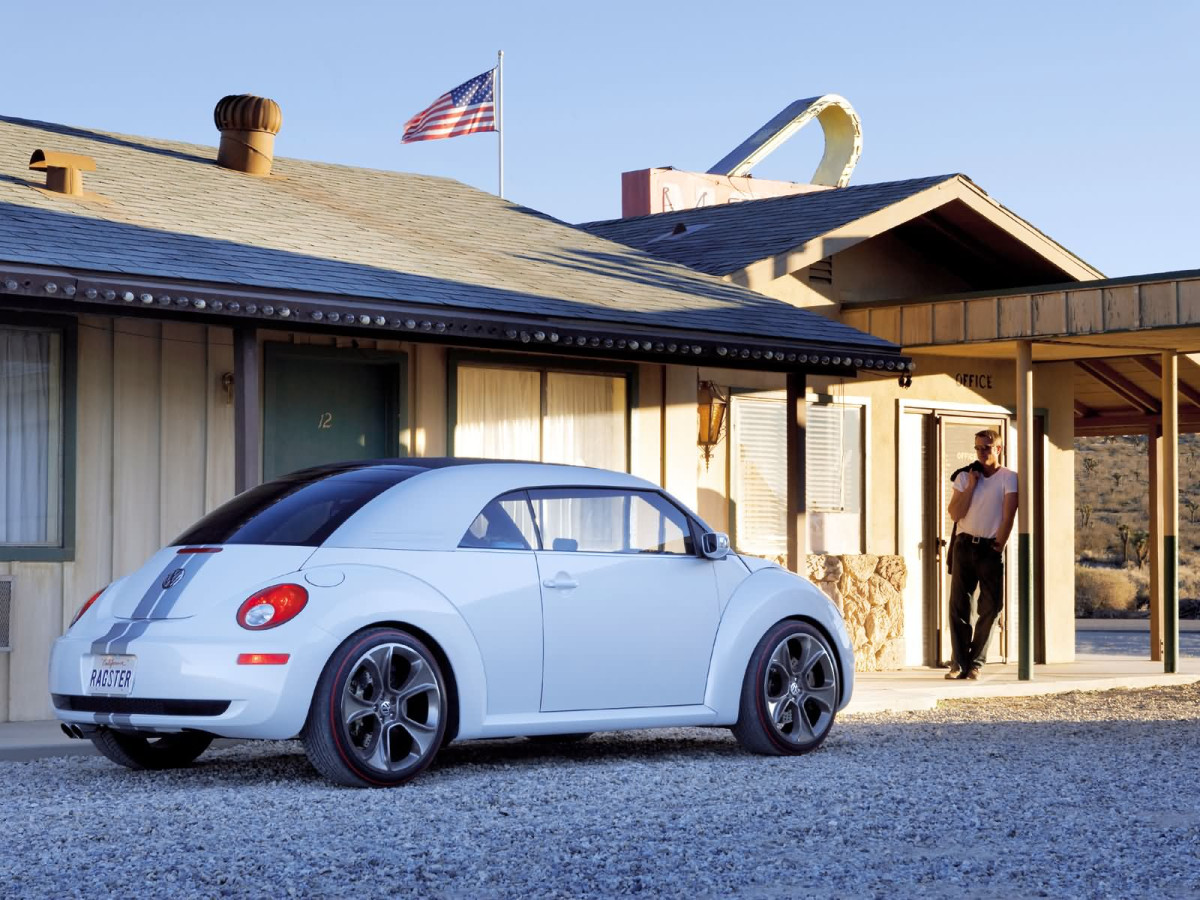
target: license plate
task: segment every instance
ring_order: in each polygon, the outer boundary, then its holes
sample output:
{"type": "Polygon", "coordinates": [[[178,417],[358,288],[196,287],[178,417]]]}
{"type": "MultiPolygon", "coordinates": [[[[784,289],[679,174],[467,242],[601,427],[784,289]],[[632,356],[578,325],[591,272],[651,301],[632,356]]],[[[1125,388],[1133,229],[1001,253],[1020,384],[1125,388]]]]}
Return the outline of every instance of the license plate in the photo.
{"type": "Polygon", "coordinates": [[[93,694],[128,695],[132,691],[136,661],[136,655],[106,655],[93,657],[93,664],[87,686],[86,693],[93,694]]]}

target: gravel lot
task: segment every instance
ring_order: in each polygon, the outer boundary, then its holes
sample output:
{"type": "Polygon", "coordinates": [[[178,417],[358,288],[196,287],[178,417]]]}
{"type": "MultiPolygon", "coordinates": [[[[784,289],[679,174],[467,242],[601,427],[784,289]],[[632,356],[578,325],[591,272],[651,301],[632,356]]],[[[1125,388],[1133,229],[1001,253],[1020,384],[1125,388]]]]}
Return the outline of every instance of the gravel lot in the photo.
{"type": "Polygon", "coordinates": [[[209,751],[194,768],[170,773],[131,773],[95,757],[0,764],[4,849],[0,857],[0,896],[26,898],[84,896],[611,896],[615,895],[793,897],[805,895],[944,898],[1200,896],[1200,803],[1196,757],[1200,742],[1200,686],[951,702],[929,712],[865,715],[842,719],[820,752],[793,760],[744,756],[725,730],[687,729],[598,735],[586,743],[550,748],[518,740],[451,745],[436,767],[405,788],[373,791],[333,788],[314,775],[297,743],[242,744],[209,751]]]}

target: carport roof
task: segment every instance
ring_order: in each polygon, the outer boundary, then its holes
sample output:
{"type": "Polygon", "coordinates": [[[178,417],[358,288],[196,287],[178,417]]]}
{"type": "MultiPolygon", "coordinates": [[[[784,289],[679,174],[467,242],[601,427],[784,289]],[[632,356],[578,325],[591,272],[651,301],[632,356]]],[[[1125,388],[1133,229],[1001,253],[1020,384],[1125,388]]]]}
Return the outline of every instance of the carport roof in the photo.
{"type": "MultiPolygon", "coordinates": [[[[590,324],[601,330],[578,338],[594,347],[603,333],[689,334],[706,354],[726,342],[740,340],[789,350],[846,348],[896,360],[897,346],[844,324],[617,243],[453,180],[277,157],[270,177],[256,178],[215,166],[215,148],[0,116],[0,264],[56,268],[119,285],[154,278],[196,297],[205,289],[261,289],[313,301],[288,307],[292,325],[327,307],[321,322],[328,327],[335,297],[374,304],[362,325],[373,327],[381,316],[392,330],[428,315],[444,317],[447,330],[467,332],[474,316],[541,323],[590,324]],[[86,199],[45,191],[40,177],[26,168],[35,148],[95,157],[96,170],[85,175],[86,199]]],[[[78,282],[77,302],[97,287],[85,279],[78,282]]],[[[5,273],[0,270],[0,298],[5,294],[5,273]]]]}

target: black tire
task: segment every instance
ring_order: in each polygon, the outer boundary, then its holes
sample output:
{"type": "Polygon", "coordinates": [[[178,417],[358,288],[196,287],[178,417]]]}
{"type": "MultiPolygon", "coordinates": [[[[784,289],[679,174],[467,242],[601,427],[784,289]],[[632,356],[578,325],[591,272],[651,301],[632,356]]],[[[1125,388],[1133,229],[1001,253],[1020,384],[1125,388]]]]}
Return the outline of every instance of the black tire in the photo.
{"type": "Polygon", "coordinates": [[[840,675],[835,654],[824,635],[809,623],[786,619],[769,629],[752,653],[744,678],[737,723],[731,729],[741,745],[751,752],[768,755],[793,755],[813,751],[824,741],[834,723],[839,699],[840,675]]]}
{"type": "Polygon", "coordinates": [[[586,733],[547,734],[533,735],[526,735],[527,740],[539,744],[548,744],[546,745],[576,743],[584,741],[591,737],[593,733],[586,733]]]}
{"type": "Polygon", "coordinates": [[[308,759],[321,774],[338,784],[357,787],[389,787],[406,783],[430,765],[444,740],[449,713],[445,681],[436,657],[419,638],[399,629],[377,626],[352,635],[333,653],[319,679],[302,737],[308,759]]]}
{"type": "Polygon", "coordinates": [[[200,756],[214,740],[213,736],[199,733],[185,732],[158,735],[150,734],[130,734],[107,729],[103,729],[90,735],[93,745],[106,757],[113,762],[134,770],[164,770],[187,766],[200,756]]]}

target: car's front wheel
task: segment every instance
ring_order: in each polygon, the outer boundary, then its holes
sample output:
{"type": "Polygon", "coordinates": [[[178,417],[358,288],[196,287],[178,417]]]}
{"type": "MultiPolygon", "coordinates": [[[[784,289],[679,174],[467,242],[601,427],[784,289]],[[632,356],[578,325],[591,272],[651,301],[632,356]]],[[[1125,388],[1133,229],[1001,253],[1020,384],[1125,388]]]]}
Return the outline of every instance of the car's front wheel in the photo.
{"type": "Polygon", "coordinates": [[[773,626],[760,641],[751,657],[744,677],[738,720],[731,730],[739,742],[749,751],[772,755],[798,754],[813,750],[822,743],[833,725],[839,698],[839,672],[834,653],[824,635],[810,623],[787,619],[773,626]]]}
{"type": "Polygon", "coordinates": [[[191,763],[205,751],[213,740],[213,736],[199,733],[185,732],[156,735],[133,734],[103,729],[91,734],[91,741],[101,754],[117,764],[136,770],[162,770],[182,767],[191,763]]]}
{"type": "Polygon", "coordinates": [[[349,786],[395,786],[412,779],[431,763],[444,738],[447,718],[447,693],[439,662],[425,644],[414,636],[397,628],[372,628],[351,636],[331,656],[318,682],[308,719],[302,736],[308,758],[318,771],[337,783],[349,786]]]}

